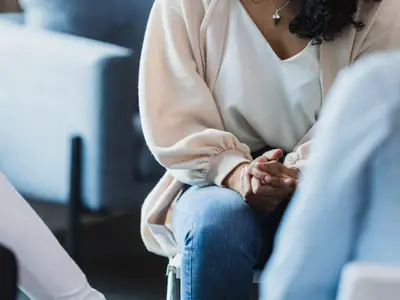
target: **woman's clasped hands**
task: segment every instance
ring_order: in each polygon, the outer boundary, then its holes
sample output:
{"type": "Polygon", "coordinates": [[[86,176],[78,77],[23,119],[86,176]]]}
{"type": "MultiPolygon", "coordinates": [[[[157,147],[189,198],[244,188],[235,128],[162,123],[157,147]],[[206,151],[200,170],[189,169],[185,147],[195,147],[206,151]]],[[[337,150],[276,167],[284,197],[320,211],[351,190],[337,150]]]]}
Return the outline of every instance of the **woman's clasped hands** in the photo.
{"type": "Polygon", "coordinates": [[[228,185],[241,194],[246,202],[254,209],[264,211],[274,211],[281,203],[290,199],[296,189],[298,182],[299,170],[295,168],[289,168],[282,164],[279,160],[283,155],[282,149],[276,149],[267,152],[253,161],[252,163],[239,166],[228,180],[228,185]]]}

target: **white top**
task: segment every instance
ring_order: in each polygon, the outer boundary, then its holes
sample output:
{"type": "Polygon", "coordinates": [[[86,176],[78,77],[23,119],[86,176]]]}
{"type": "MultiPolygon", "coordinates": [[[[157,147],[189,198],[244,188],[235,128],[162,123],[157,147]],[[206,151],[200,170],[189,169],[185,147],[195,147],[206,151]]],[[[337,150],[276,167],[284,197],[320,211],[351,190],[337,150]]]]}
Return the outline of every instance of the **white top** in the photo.
{"type": "Polygon", "coordinates": [[[227,130],[232,133],[243,143],[247,144],[253,152],[267,146],[282,148],[287,151],[292,151],[309,129],[316,121],[316,116],[322,105],[322,92],[320,76],[319,55],[319,47],[310,43],[302,52],[286,60],[282,60],[277,56],[245,9],[239,1],[232,1],[226,44],[219,75],[213,93],[215,100],[220,108],[221,117],[227,130]],[[233,84],[235,87],[235,94],[230,93],[233,84]]]}

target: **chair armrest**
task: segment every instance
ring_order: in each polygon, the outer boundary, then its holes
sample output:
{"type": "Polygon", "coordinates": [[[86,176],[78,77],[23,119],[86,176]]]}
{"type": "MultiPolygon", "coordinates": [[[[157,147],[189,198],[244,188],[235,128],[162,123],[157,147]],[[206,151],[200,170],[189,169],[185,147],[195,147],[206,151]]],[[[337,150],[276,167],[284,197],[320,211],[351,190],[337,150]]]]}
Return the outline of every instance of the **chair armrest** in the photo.
{"type": "Polygon", "coordinates": [[[131,120],[137,99],[137,62],[131,50],[89,39],[53,32],[31,29],[21,26],[0,23],[0,106],[0,169],[22,193],[41,199],[63,202],[68,198],[69,160],[70,138],[74,135],[80,135],[84,141],[83,185],[84,200],[90,209],[106,208],[132,201],[132,160],[133,136],[131,120]]]}
{"type": "Polygon", "coordinates": [[[394,267],[381,265],[363,264],[354,263],[346,266],[343,272],[338,296],[338,300],[374,300],[378,299],[391,300],[397,300],[400,296],[400,267],[394,267]]]}

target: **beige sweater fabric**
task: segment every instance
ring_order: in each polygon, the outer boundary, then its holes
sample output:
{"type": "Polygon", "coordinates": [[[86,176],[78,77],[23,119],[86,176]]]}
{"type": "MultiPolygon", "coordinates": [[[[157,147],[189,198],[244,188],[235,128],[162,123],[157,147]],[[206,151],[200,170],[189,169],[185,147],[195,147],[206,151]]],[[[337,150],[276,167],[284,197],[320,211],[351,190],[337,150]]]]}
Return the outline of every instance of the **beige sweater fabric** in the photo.
{"type": "MultiPolygon", "coordinates": [[[[150,16],[144,43],[140,67],[139,84],[139,101],[142,124],[147,144],[158,161],[168,170],[145,200],[142,209],[141,232],[144,243],[149,251],[165,256],[172,256],[178,252],[175,240],[170,230],[168,214],[172,203],[180,194],[185,184],[202,186],[211,185],[221,185],[222,181],[238,164],[252,160],[249,147],[238,140],[232,133],[225,131],[218,107],[212,93],[218,74],[223,55],[229,17],[229,6],[234,0],[156,0],[150,16]]],[[[344,34],[333,42],[323,43],[320,47],[320,62],[323,92],[326,96],[340,70],[344,69],[366,54],[400,48],[400,0],[384,0],[380,3],[361,4],[356,18],[365,23],[364,30],[358,31],[354,28],[348,28],[344,34]]],[[[310,141],[313,131],[313,126],[288,156],[285,162],[287,166],[303,168],[309,154],[310,141]]],[[[236,92],[233,84],[231,94],[236,92]]]]}

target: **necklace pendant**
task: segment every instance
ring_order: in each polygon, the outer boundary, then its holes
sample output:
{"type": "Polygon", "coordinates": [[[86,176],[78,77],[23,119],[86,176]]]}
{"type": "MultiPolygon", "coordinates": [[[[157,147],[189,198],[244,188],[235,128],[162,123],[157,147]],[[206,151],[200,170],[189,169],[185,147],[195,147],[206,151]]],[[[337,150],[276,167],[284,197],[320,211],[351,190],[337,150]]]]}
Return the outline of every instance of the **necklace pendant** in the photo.
{"type": "Polygon", "coordinates": [[[280,13],[279,10],[276,10],[276,12],[273,16],[273,20],[276,26],[277,25],[280,23],[281,19],[280,13]]]}

